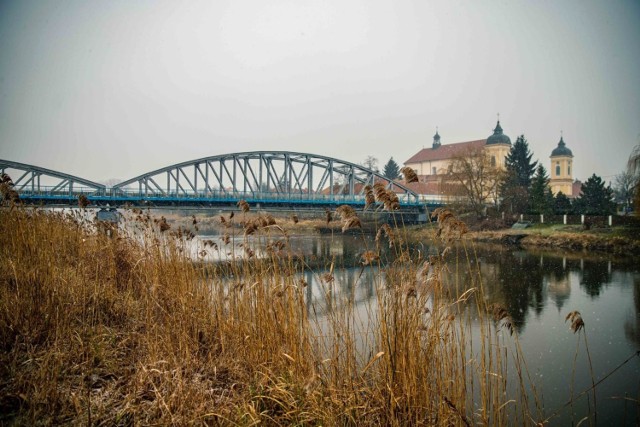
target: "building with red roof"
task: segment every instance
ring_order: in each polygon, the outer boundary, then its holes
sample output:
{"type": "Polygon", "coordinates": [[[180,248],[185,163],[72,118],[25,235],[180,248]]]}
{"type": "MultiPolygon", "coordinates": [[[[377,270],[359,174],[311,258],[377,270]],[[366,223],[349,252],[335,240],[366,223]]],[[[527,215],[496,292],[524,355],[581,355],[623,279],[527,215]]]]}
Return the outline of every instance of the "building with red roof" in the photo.
{"type": "Polygon", "coordinates": [[[418,176],[420,186],[416,186],[415,191],[421,194],[431,196],[443,196],[449,193],[445,178],[450,170],[451,163],[454,158],[468,152],[481,149],[486,151],[490,157],[492,164],[499,168],[504,168],[506,158],[511,148],[511,139],[503,133],[499,119],[492,135],[485,139],[475,140],[442,145],[438,130],[433,138],[432,148],[424,148],[405,161],[404,165],[413,169],[418,176]]]}

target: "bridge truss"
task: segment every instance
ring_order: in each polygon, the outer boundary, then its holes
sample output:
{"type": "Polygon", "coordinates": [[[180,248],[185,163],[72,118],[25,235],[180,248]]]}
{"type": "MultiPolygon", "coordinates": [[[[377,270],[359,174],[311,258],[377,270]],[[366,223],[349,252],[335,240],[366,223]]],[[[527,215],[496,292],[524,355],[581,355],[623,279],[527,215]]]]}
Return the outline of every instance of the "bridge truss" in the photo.
{"type": "Polygon", "coordinates": [[[389,180],[376,172],[356,164],[321,155],[283,151],[260,151],[218,155],[173,165],[137,176],[114,186],[112,190],[123,195],[150,198],[179,199],[246,199],[250,201],[274,202],[279,200],[284,203],[297,202],[322,203],[360,201],[364,202],[365,186],[381,183],[398,194],[401,204],[418,203],[418,195],[405,186],[389,180]]]}
{"type": "Polygon", "coordinates": [[[32,195],[44,194],[67,195],[96,193],[103,194],[106,189],[105,185],[97,183],[75,176],[32,165],[0,159],[0,173],[6,173],[11,177],[14,185],[14,189],[19,193],[32,195]]]}
{"type": "Polygon", "coordinates": [[[125,206],[172,207],[191,206],[195,207],[234,206],[241,199],[266,206],[287,208],[318,207],[345,204],[366,206],[366,187],[380,184],[397,194],[402,211],[423,212],[426,202],[419,199],[419,195],[403,185],[389,180],[377,172],[356,164],[321,155],[283,151],[260,151],[218,155],[180,163],[140,175],[108,188],[104,185],[72,175],[18,162],[0,160],[0,173],[8,173],[13,180],[14,187],[23,203],[74,206],[78,204],[78,197],[83,194],[93,206],[125,206]]]}

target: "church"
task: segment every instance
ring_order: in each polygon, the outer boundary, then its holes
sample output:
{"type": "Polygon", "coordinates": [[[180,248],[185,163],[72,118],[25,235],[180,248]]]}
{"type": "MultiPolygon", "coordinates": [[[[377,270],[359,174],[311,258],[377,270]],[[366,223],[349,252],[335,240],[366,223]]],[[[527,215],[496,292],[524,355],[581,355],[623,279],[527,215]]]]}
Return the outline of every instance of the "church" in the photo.
{"type": "MultiPolygon", "coordinates": [[[[406,161],[404,165],[413,169],[418,176],[419,182],[409,184],[410,188],[419,194],[433,198],[443,198],[446,192],[443,180],[449,170],[453,158],[470,150],[483,149],[489,157],[492,165],[498,168],[504,169],[506,165],[506,159],[512,146],[510,137],[503,132],[499,119],[492,135],[484,139],[446,144],[442,144],[438,129],[433,138],[432,148],[423,148],[406,161]]],[[[575,197],[579,195],[581,183],[572,179],[572,167],[573,155],[561,136],[558,146],[551,152],[549,172],[550,178],[549,185],[554,195],[560,192],[570,197],[575,197]]]]}

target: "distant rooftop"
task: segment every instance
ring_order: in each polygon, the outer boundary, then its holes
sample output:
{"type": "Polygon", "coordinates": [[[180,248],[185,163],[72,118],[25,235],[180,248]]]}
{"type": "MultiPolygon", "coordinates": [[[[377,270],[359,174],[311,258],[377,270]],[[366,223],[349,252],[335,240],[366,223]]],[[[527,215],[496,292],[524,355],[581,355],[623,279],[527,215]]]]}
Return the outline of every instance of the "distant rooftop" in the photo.
{"type": "Polygon", "coordinates": [[[478,140],[457,143],[441,145],[435,148],[424,148],[407,160],[403,164],[418,163],[429,161],[434,161],[450,159],[456,155],[468,149],[483,148],[486,143],[486,139],[478,140]]]}

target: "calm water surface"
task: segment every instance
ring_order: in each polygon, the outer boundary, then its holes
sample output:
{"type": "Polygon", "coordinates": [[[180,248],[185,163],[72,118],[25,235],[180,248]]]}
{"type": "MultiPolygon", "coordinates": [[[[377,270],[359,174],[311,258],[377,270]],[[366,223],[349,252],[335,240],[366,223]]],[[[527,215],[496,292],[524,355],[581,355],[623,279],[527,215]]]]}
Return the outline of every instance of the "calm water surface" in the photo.
{"type": "MultiPolygon", "coordinates": [[[[536,252],[475,245],[465,251],[463,247],[455,249],[449,258],[450,273],[445,281],[462,292],[469,281],[469,269],[480,272],[482,284],[489,303],[500,303],[509,311],[532,378],[543,400],[545,414],[549,415],[569,400],[571,383],[576,394],[591,387],[591,378],[584,340],[580,334],[573,334],[565,320],[566,314],[577,309],[583,316],[595,382],[611,375],[596,387],[598,425],[637,425],[640,421],[640,357],[632,357],[640,348],[640,267],[637,259],[618,259],[600,255],[536,252]]],[[[317,316],[320,327],[328,310],[334,310],[349,301],[354,302],[357,321],[362,331],[360,347],[365,355],[374,340],[366,323],[375,321],[376,284],[384,283],[384,267],[362,267],[358,264],[360,255],[367,247],[374,247],[373,237],[336,236],[299,236],[291,239],[292,248],[312,260],[319,260],[316,269],[305,273],[308,308],[317,316]],[[334,281],[330,289],[319,278],[329,265],[331,259],[334,263],[334,281]]],[[[550,421],[550,425],[575,425],[589,413],[589,405],[594,406],[590,393],[563,410],[550,421]]],[[[414,249],[426,254],[434,253],[435,249],[423,246],[414,249]]],[[[475,303],[466,307],[474,319],[475,303]]]]}

